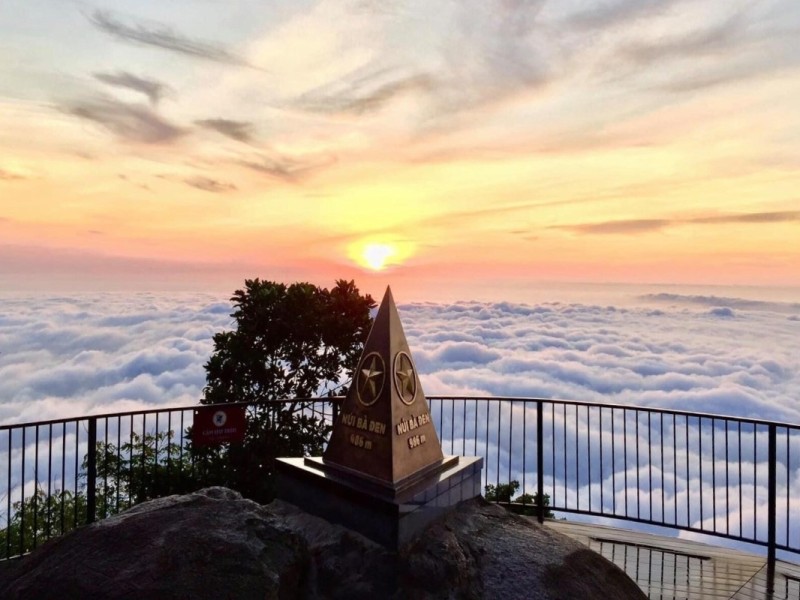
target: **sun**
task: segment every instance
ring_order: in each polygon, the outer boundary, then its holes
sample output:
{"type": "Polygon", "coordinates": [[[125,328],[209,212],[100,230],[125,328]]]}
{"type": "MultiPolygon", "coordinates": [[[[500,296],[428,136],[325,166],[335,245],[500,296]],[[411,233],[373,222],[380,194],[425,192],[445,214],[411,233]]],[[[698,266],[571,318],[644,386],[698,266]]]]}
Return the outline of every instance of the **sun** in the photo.
{"type": "Polygon", "coordinates": [[[364,265],[372,270],[379,271],[385,268],[388,259],[397,253],[395,248],[389,244],[375,243],[369,243],[364,246],[362,251],[361,260],[364,265]]]}
{"type": "Polygon", "coordinates": [[[346,248],[346,253],[350,260],[366,270],[377,272],[402,265],[414,255],[415,246],[411,241],[404,239],[384,238],[380,239],[370,238],[351,241],[346,248]]]}

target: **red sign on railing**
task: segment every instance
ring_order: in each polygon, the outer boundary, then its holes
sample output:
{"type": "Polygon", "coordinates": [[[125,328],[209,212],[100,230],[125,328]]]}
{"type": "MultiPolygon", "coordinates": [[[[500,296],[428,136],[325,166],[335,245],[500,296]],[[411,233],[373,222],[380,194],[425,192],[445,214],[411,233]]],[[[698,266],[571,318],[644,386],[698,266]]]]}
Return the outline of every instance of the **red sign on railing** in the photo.
{"type": "Polygon", "coordinates": [[[228,442],[240,442],[244,440],[246,428],[245,406],[238,406],[221,408],[217,406],[212,407],[202,407],[194,410],[194,424],[192,430],[192,443],[197,446],[218,444],[228,442]]]}

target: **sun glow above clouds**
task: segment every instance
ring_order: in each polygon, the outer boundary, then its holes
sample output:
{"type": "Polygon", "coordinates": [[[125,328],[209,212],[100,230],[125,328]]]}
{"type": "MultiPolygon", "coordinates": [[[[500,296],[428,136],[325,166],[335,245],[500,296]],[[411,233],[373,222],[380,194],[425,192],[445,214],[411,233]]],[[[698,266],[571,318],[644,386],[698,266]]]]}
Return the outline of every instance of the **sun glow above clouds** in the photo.
{"type": "Polygon", "coordinates": [[[349,245],[347,249],[347,256],[361,267],[374,271],[381,271],[387,268],[401,265],[413,255],[413,249],[409,243],[389,241],[360,240],[349,245]]]}
{"type": "Polygon", "coordinates": [[[367,266],[374,270],[382,270],[386,265],[387,260],[395,254],[394,248],[385,244],[367,244],[364,248],[362,257],[367,266]]]}

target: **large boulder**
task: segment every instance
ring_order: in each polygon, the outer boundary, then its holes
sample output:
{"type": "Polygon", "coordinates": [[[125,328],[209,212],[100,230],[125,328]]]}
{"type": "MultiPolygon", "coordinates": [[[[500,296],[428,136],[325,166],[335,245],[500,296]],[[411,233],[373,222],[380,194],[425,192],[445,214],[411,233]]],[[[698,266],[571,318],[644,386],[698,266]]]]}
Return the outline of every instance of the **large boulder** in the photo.
{"type": "Polygon", "coordinates": [[[281,526],[280,520],[263,507],[226,488],[215,487],[186,495],[161,498],[140,504],[120,514],[73,531],[42,546],[3,574],[0,583],[0,598],[82,599],[107,598],[259,598],[291,598],[297,595],[307,562],[307,552],[304,540],[281,526]]]}
{"type": "Polygon", "coordinates": [[[486,598],[540,600],[603,600],[646,599],[645,595],[627,575],[614,564],[578,542],[530,520],[513,514],[498,506],[477,498],[463,503],[444,518],[432,524],[413,541],[394,554],[356,534],[303,512],[289,504],[274,502],[271,506],[273,514],[282,516],[286,526],[306,540],[311,556],[311,567],[306,576],[308,597],[355,600],[381,598],[452,598],[475,599],[486,598]]]}
{"type": "Polygon", "coordinates": [[[121,514],[80,529],[51,542],[0,571],[0,598],[190,598],[194,599],[251,598],[416,598],[521,598],[537,600],[646,598],[620,569],[575,541],[478,499],[464,503],[395,554],[353,532],[310,515],[286,503],[276,502],[263,507],[226,488],[209,488],[189,495],[173,496],[144,503],[121,514]]]}

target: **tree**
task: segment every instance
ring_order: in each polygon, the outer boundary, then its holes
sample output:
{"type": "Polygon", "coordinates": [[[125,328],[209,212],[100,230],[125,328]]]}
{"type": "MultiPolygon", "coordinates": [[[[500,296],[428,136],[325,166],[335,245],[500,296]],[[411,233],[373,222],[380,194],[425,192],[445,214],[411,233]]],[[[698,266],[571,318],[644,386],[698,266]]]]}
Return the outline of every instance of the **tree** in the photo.
{"type": "Polygon", "coordinates": [[[518,490],[520,485],[518,481],[514,480],[509,483],[498,483],[497,485],[489,484],[485,486],[485,498],[487,501],[498,502],[511,502],[512,495],[518,490]]]}
{"type": "Polygon", "coordinates": [[[14,502],[12,506],[12,515],[5,528],[0,529],[0,560],[29,552],[51,538],[68,532],[86,522],[86,498],[82,491],[75,493],[71,491],[54,490],[49,496],[43,488],[37,486],[34,493],[21,501],[14,502]]]}
{"type": "MultiPolygon", "coordinates": [[[[193,462],[188,450],[175,443],[173,431],[140,434],[132,433],[130,439],[118,447],[111,443],[99,442],[95,445],[96,465],[94,519],[104,519],[143,501],[176,493],[185,493],[204,487],[202,466],[193,462]]],[[[87,474],[89,458],[87,453],[83,459],[78,476],[81,484],[74,490],[54,490],[49,494],[37,483],[34,493],[13,503],[10,520],[0,531],[0,560],[28,552],[52,538],[66,533],[87,522],[88,504],[87,474]]]]}
{"type": "Polygon", "coordinates": [[[206,364],[207,381],[202,402],[208,404],[234,402],[256,403],[291,398],[307,398],[318,395],[326,387],[337,386],[343,377],[349,376],[360,354],[372,323],[369,310],[376,305],[370,295],[361,296],[353,281],[339,280],[331,290],[305,283],[283,284],[256,279],[245,281],[245,290],[236,290],[231,300],[236,308],[231,315],[236,320],[236,329],[214,335],[214,353],[206,364]]]}
{"type": "MultiPolygon", "coordinates": [[[[144,501],[177,493],[186,493],[203,487],[202,465],[195,464],[188,447],[183,448],[172,440],[176,437],[173,430],[154,433],[146,432],[143,436],[131,431],[130,439],[118,446],[112,443],[97,442],[96,447],[96,518],[102,519],[144,501]]],[[[81,480],[85,480],[88,469],[88,455],[82,462],[81,480]]]]}
{"type": "MultiPolygon", "coordinates": [[[[515,498],[514,503],[521,504],[523,505],[521,512],[526,515],[537,515],[536,509],[539,505],[539,494],[533,494],[525,493],[515,498]]],[[[549,509],[550,503],[550,494],[543,494],[541,505],[545,508],[544,513],[544,518],[555,518],[554,513],[549,509]]]]}
{"type": "MultiPolygon", "coordinates": [[[[512,497],[518,490],[520,486],[518,480],[513,480],[508,483],[489,484],[485,486],[485,492],[484,496],[487,501],[507,503],[512,503],[512,497]]],[[[521,504],[522,508],[518,512],[528,515],[536,515],[536,507],[540,506],[539,498],[539,494],[523,493],[513,500],[513,504],[521,504]]],[[[550,500],[549,494],[543,494],[541,506],[545,507],[544,517],[549,518],[554,518],[554,514],[549,510],[550,500]]]]}
{"type": "MultiPolygon", "coordinates": [[[[245,281],[245,288],[236,291],[231,299],[234,306],[235,329],[214,335],[214,352],[206,364],[207,382],[201,402],[205,404],[248,402],[248,428],[242,445],[231,445],[224,455],[205,462],[213,466],[224,460],[225,468],[215,470],[221,478],[217,483],[232,486],[246,496],[262,502],[270,501],[274,495],[273,464],[276,457],[320,453],[331,428],[321,419],[305,411],[303,402],[284,403],[279,400],[312,398],[341,386],[352,374],[372,323],[370,311],[376,304],[370,295],[361,295],[353,281],[338,280],[331,290],[306,283],[285,284],[256,279],[245,281]]],[[[198,454],[210,451],[197,449],[198,454]]]]}

